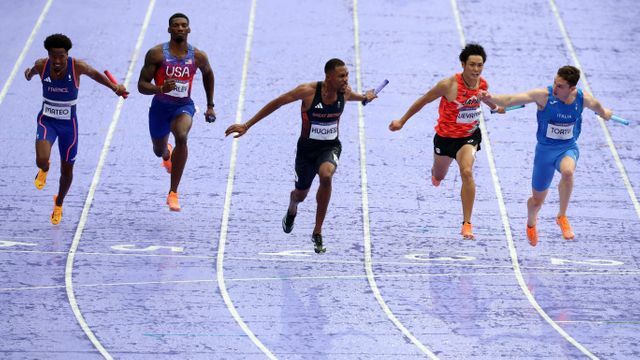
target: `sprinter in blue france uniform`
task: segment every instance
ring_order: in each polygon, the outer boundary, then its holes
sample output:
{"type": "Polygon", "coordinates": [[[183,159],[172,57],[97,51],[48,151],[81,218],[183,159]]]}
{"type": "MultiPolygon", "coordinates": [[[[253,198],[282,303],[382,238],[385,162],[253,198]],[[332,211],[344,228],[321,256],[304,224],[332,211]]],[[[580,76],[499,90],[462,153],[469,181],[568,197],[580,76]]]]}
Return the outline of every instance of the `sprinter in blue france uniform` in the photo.
{"type": "Polygon", "coordinates": [[[195,106],[191,98],[192,81],[198,68],[202,73],[207,102],[207,108],[204,114],[208,122],[215,121],[214,102],[214,74],[209,63],[206,53],[188,44],[187,40],[190,29],[188,16],[178,12],[169,18],[170,41],[153,47],[147,52],[144,66],[139,74],[138,91],[145,95],[154,95],[149,112],[149,129],[155,155],[162,158],[162,164],[171,177],[169,191],[166,202],[171,211],[181,211],[178,196],[178,188],[188,156],[187,140],[195,110],[195,106]],[[170,133],[174,134],[175,148],[168,142],[170,133]]]}
{"type": "Polygon", "coordinates": [[[336,170],[341,152],[341,143],[339,139],[339,122],[346,101],[372,101],[376,96],[372,90],[363,95],[353,92],[348,84],[348,69],[342,60],[333,58],[324,65],[325,80],[321,81],[301,84],[294,89],[278,97],[267,104],[245,123],[231,125],[226,130],[226,136],[236,132],[235,138],[241,136],[247,132],[249,128],[282,106],[301,99],[301,115],[302,119],[301,134],[298,140],[295,164],[296,178],[294,190],[290,193],[290,201],[288,210],[282,221],[282,226],[285,234],[292,231],[299,203],[305,200],[316,174],[320,177],[320,183],[316,197],[317,201],[316,221],[312,234],[316,254],[325,252],[321,233],[332,191],[332,177],[336,170]]]}
{"type": "Polygon", "coordinates": [[[553,86],[536,89],[523,93],[512,95],[491,95],[484,93],[482,97],[505,107],[535,102],[538,107],[537,115],[538,127],[536,136],[537,138],[532,179],[532,195],[527,202],[528,216],[526,233],[531,246],[536,246],[538,240],[537,227],[537,215],[545,199],[555,171],[560,172],[562,177],[558,186],[560,202],[560,206],[556,221],[562,232],[564,238],[568,240],[574,238],[574,233],[569,223],[566,213],[573,188],[573,177],[579,156],[579,150],[577,140],[580,134],[582,125],[582,112],[584,107],[591,109],[604,119],[609,120],[613,114],[611,110],[603,107],[600,102],[591,95],[575,88],[581,76],[578,68],[571,66],[563,66],[558,70],[553,86]]]}
{"type": "Polygon", "coordinates": [[[52,146],[57,139],[61,162],[61,173],[58,193],[54,197],[54,209],[51,216],[51,222],[56,226],[62,219],[62,204],[73,180],[73,168],[77,153],[78,143],[78,125],[76,107],[80,79],[80,75],[87,75],[97,82],[111,89],[119,96],[128,94],[124,86],[112,83],[107,77],[84,62],[68,56],[68,52],[72,46],[71,40],[63,34],[53,34],[45,39],[44,46],[48,53],[48,57],[36,60],[35,65],[25,70],[25,78],[29,80],[36,75],[40,75],[43,91],[43,103],[37,119],[36,156],[36,164],[39,169],[34,181],[36,188],[40,190],[45,186],[50,164],[49,160],[52,146]]]}

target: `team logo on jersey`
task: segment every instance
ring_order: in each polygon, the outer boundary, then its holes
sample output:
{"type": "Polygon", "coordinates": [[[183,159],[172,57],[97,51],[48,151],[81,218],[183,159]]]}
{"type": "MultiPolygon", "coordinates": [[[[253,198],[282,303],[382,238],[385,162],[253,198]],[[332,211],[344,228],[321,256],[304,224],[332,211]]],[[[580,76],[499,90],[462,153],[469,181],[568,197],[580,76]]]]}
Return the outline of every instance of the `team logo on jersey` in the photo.
{"type": "Polygon", "coordinates": [[[475,105],[479,105],[480,101],[476,98],[478,97],[474,95],[466,100],[464,103],[460,103],[459,101],[455,100],[454,99],[453,103],[456,104],[458,110],[459,110],[466,107],[473,108],[478,106],[475,105]]]}

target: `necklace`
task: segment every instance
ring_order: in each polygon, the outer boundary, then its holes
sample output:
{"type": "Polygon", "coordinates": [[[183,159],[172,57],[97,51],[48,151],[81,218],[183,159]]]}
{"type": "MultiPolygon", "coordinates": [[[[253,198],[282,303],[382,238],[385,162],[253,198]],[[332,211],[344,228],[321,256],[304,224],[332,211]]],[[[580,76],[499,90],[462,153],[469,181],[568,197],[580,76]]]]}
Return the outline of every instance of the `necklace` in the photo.
{"type": "Polygon", "coordinates": [[[473,89],[474,87],[470,85],[469,84],[466,80],[462,74],[461,76],[466,87],[470,89],[473,89]]]}

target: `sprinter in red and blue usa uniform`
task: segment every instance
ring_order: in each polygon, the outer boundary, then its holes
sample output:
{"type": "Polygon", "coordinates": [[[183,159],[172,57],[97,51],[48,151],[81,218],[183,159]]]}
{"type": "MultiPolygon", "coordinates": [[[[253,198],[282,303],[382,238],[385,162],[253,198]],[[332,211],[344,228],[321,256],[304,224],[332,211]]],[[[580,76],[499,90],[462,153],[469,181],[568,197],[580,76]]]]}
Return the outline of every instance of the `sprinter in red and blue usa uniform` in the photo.
{"type": "Polygon", "coordinates": [[[188,44],[187,39],[190,30],[188,17],[180,12],[170,16],[169,23],[170,42],[155,46],[147,52],[144,66],[141,71],[138,83],[139,92],[146,95],[154,95],[149,112],[149,129],[155,155],[163,159],[162,164],[171,175],[170,187],[166,202],[172,212],[181,210],[178,198],[178,188],[188,156],[187,138],[192,125],[192,119],[195,113],[195,107],[191,97],[192,82],[197,69],[201,70],[207,101],[207,108],[204,115],[208,122],[215,122],[214,101],[214,75],[206,54],[202,51],[188,44]],[[170,133],[174,134],[175,148],[168,142],[170,133]]]}
{"type": "Polygon", "coordinates": [[[613,114],[611,110],[603,107],[599,101],[590,94],[576,87],[580,77],[580,70],[573,66],[568,65],[560,68],[557,73],[552,86],[535,89],[522,93],[510,95],[492,95],[482,92],[481,97],[501,106],[509,106],[536,103],[538,128],[532,178],[532,195],[527,202],[528,214],[526,232],[531,247],[538,244],[537,215],[546,197],[555,172],[561,173],[561,179],[558,185],[559,195],[559,210],[555,219],[565,239],[573,239],[575,235],[569,223],[566,213],[573,188],[573,177],[579,157],[579,149],[577,143],[581,130],[582,122],[582,112],[585,107],[595,112],[605,120],[609,120],[613,114]]]}
{"type": "Polygon", "coordinates": [[[34,181],[36,188],[40,190],[45,186],[50,164],[50,153],[53,145],[57,139],[61,162],[61,173],[58,193],[54,197],[54,207],[51,217],[52,224],[57,225],[61,221],[63,201],[71,185],[73,177],[73,169],[78,147],[78,121],[76,112],[80,75],[87,75],[97,82],[111,89],[119,96],[128,94],[124,86],[112,83],[107,77],[90,66],[85,62],[69,57],[68,52],[72,46],[71,40],[63,34],[53,34],[45,39],[44,46],[48,53],[48,57],[36,60],[35,65],[25,70],[25,77],[29,82],[33,76],[39,75],[41,79],[43,92],[43,103],[37,119],[36,156],[36,164],[39,169],[34,181]]]}
{"type": "MultiPolygon", "coordinates": [[[[476,189],[473,173],[473,167],[476,156],[476,152],[480,150],[481,136],[479,125],[482,114],[478,92],[488,90],[488,83],[480,76],[486,61],[486,54],[481,45],[468,43],[458,56],[462,67],[462,72],[442,80],[414,102],[400,119],[390,122],[389,129],[394,132],[402,129],[406,122],[426,105],[440,98],[439,115],[435,129],[433,164],[431,170],[431,178],[433,186],[439,186],[440,182],[444,179],[453,160],[457,162],[462,182],[461,191],[461,198],[463,214],[461,233],[464,239],[474,239],[471,221],[476,189]]],[[[487,104],[499,112],[504,113],[504,109],[498,107],[494,104],[487,104]]]]}
{"type": "Polygon", "coordinates": [[[315,253],[323,253],[322,227],[326,214],[332,190],[332,178],[337,168],[341,150],[341,143],[338,137],[340,118],[346,101],[372,101],[376,96],[372,89],[364,95],[353,92],[348,84],[348,69],[341,59],[331,59],[324,65],[325,79],[321,81],[301,84],[294,89],[277,97],[266,105],[245,123],[232,125],[226,129],[226,136],[236,132],[235,138],[241,136],[247,132],[249,128],[282,106],[301,99],[301,134],[298,140],[295,164],[296,178],[294,190],[291,192],[288,210],[282,221],[283,231],[289,234],[292,230],[299,203],[305,200],[315,176],[319,175],[320,183],[316,197],[317,201],[316,223],[312,233],[315,253]]]}

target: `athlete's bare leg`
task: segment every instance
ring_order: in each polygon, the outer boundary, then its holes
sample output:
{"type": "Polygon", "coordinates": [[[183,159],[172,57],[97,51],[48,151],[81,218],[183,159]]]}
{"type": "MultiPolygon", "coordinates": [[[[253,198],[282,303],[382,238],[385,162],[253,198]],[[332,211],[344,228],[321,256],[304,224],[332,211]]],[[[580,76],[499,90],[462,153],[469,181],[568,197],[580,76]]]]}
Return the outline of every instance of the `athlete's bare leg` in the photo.
{"type": "Polygon", "coordinates": [[[297,213],[298,204],[304,201],[308,195],[309,189],[302,190],[298,189],[294,189],[290,194],[290,201],[288,209],[287,214],[294,217],[298,214],[297,213]]]}
{"type": "Polygon", "coordinates": [[[171,130],[174,136],[175,144],[172,155],[171,154],[172,159],[171,182],[170,191],[177,192],[178,187],[185,167],[188,155],[188,148],[187,143],[188,135],[192,125],[192,119],[189,114],[183,113],[174,119],[171,124],[171,130]]]}
{"type": "Polygon", "coordinates": [[[532,196],[528,199],[527,204],[528,215],[527,220],[527,226],[532,227],[536,225],[537,221],[537,215],[543,204],[548,193],[548,189],[543,191],[537,191],[532,188],[532,196]]]}
{"type": "Polygon", "coordinates": [[[471,219],[475,197],[476,189],[475,182],[473,176],[473,167],[475,160],[476,146],[468,145],[464,145],[458,151],[456,155],[456,160],[458,164],[462,181],[461,196],[463,211],[463,221],[471,224],[471,219]]]}
{"type": "Polygon", "coordinates": [[[318,170],[319,182],[319,186],[316,198],[317,202],[316,221],[313,234],[321,234],[322,230],[322,226],[325,218],[330,200],[332,189],[332,177],[336,170],[336,166],[329,162],[323,162],[318,170]]]}
{"type": "Polygon", "coordinates": [[[443,156],[434,154],[433,166],[432,165],[431,174],[432,176],[438,183],[444,179],[453,160],[453,159],[447,156],[443,156]]]}
{"type": "Polygon", "coordinates": [[[561,160],[560,167],[561,179],[558,185],[560,206],[559,211],[557,217],[566,216],[566,212],[568,207],[570,198],[572,193],[574,178],[573,176],[575,171],[576,165],[575,161],[571,156],[566,156],[561,160]]]}
{"type": "Polygon", "coordinates": [[[160,157],[164,160],[169,160],[170,153],[169,152],[167,146],[169,135],[168,135],[163,138],[159,139],[152,139],[153,147],[154,154],[158,157],[160,157]]]}
{"type": "Polygon", "coordinates": [[[36,158],[36,163],[37,167],[43,171],[47,172],[49,169],[49,162],[52,145],[49,141],[45,140],[39,140],[35,142],[36,158]]]}
{"type": "Polygon", "coordinates": [[[61,164],[61,174],[59,183],[59,187],[58,194],[56,200],[56,205],[61,206],[67,194],[73,180],[73,170],[74,164],[70,162],[62,161],[61,164]]]}

